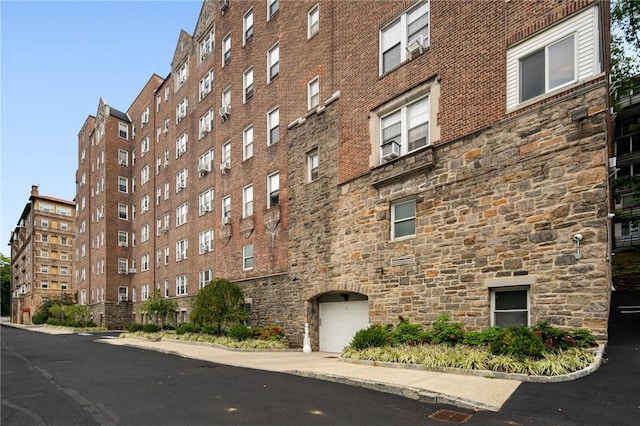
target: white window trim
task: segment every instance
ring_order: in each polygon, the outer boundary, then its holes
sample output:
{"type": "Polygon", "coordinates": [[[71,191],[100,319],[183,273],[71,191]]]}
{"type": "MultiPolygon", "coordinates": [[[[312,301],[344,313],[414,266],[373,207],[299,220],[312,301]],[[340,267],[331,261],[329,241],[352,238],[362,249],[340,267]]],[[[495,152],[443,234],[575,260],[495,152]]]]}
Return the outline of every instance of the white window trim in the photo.
{"type": "Polygon", "coordinates": [[[390,228],[391,234],[391,240],[395,241],[415,238],[417,235],[417,199],[406,199],[404,200],[399,200],[391,204],[391,224],[390,228]],[[415,221],[414,222],[414,230],[413,234],[406,235],[399,237],[395,237],[395,230],[396,220],[395,215],[396,207],[400,205],[411,203],[412,201],[414,205],[414,215],[411,217],[405,218],[402,220],[403,222],[411,220],[415,221]]]}
{"type": "Polygon", "coordinates": [[[506,56],[506,96],[507,112],[524,107],[566,89],[596,76],[602,71],[599,46],[599,9],[596,5],[582,11],[534,36],[508,48],[506,56]],[[572,34],[575,34],[575,80],[553,89],[539,96],[520,103],[519,82],[519,65],[521,59],[572,34]]]}

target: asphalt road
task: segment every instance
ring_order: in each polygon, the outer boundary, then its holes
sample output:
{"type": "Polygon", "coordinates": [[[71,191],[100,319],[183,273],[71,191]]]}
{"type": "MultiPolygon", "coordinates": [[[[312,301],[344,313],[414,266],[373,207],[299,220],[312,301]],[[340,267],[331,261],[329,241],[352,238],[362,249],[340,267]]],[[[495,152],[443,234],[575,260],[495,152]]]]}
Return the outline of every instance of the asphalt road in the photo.
{"type": "Polygon", "coordinates": [[[425,404],[401,397],[350,386],[284,374],[230,367],[148,351],[92,342],[101,334],[91,336],[73,335],[49,335],[2,326],[1,392],[2,396],[1,425],[16,425],[212,425],[235,424],[256,425],[327,425],[411,425],[442,424],[427,417],[441,406],[425,404]]]}
{"type": "Polygon", "coordinates": [[[138,349],[95,343],[95,339],[103,337],[106,333],[91,335],[48,335],[2,326],[1,393],[2,403],[0,420],[3,426],[26,425],[313,425],[443,425],[434,416],[450,420],[446,424],[461,422],[472,425],[491,425],[634,426],[640,423],[640,309],[628,308],[640,305],[640,292],[613,294],[609,339],[605,354],[606,362],[592,374],[574,381],[558,383],[523,383],[498,413],[472,411],[439,404],[427,404],[366,389],[284,374],[231,367],[138,349]]]}

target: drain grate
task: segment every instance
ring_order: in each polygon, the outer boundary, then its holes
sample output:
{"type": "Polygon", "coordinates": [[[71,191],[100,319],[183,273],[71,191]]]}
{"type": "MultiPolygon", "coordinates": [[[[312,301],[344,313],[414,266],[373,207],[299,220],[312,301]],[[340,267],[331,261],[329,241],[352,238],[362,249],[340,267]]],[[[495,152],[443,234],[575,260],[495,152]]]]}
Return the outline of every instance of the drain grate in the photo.
{"type": "Polygon", "coordinates": [[[473,415],[454,411],[441,409],[437,411],[428,417],[433,419],[453,423],[464,423],[474,416],[473,415]]]}

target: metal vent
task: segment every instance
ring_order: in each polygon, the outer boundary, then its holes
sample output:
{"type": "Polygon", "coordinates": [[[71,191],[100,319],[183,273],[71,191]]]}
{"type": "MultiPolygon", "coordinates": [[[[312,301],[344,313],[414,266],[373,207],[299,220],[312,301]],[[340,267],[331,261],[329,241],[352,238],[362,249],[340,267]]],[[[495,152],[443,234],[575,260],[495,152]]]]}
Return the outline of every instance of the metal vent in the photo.
{"type": "Polygon", "coordinates": [[[391,266],[397,266],[415,263],[415,255],[406,255],[408,256],[403,256],[391,259],[391,266]]]}

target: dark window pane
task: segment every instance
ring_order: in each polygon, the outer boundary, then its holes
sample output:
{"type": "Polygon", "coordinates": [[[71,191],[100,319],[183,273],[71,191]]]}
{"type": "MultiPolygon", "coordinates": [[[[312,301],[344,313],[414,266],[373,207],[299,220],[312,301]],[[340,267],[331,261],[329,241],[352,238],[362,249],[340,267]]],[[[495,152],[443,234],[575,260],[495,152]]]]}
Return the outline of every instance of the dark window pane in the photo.
{"type": "Polygon", "coordinates": [[[522,312],[496,312],[494,320],[495,325],[502,327],[519,326],[519,325],[528,326],[528,314],[527,310],[522,312]]]}
{"type": "Polygon", "coordinates": [[[520,60],[520,103],[542,94],[545,92],[545,53],[543,49],[520,60]]]}
{"type": "Polygon", "coordinates": [[[527,309],[527,290],[518,290],[516,291],[501,291],[495,292],[495,311],[503,310],[522,309],[527,309]]]}
{"type": "Polygon", "coordinates": [[[387,72],[395,67],[400,64],[401,60],[401,47],[400,43],[398,43],[383,53],[383,73],[387,72]]]}

